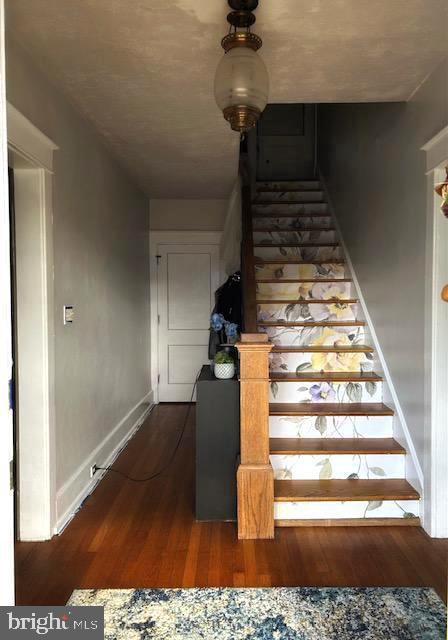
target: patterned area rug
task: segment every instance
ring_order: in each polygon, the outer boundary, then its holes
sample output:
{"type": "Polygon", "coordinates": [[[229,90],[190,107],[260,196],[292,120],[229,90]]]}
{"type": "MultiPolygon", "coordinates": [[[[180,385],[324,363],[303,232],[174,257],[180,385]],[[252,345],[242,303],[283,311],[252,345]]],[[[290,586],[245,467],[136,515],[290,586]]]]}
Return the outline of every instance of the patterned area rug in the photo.
{"type": "Polygon", "coordinates": [[[68,605],[103,605],[105,609],[106,640],[338,640],[362,639],[367,640],[442,640],[446,638],[446,608],[432,589],[424,588],[266,588],[260,589],[208,588],[199,589],[78,590],[72,594],[68,605]]]}

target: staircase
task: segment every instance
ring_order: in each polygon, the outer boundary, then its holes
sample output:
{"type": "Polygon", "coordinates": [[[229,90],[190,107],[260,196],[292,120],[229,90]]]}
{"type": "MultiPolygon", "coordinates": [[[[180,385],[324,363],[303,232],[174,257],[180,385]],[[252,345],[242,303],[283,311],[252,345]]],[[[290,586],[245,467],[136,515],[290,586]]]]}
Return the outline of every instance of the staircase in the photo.
{"type": "Polygon", "coordinates": [[[374,370],[374,351],[370,345],[352,282],[346,268],[342,251],[319,181],[258,183],[256,196],[252,204],[252,220],[258,332],[266,332],[274,346],[270,359],[270,396],[269,401],[270,459],[274,472],[274,512],[276,525],[419,525],[419,494],[405,479],[406,450],[393,438],[393,410],[383,403],[383,379],[374,370]]]}

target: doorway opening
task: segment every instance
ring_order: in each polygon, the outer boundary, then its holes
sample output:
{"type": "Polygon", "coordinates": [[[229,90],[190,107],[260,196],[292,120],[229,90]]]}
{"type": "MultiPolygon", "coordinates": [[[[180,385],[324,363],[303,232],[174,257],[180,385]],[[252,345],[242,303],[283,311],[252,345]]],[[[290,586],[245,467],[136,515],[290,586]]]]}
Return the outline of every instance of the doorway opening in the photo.
{"type": "Polygon", "coordinates": [[[54,421],[54,366],[53,258],[52,241],[52,176],[47,163],[49,149],[54,150],[56,146],[18,112],[8,105],[8,159],[10,190],[12,311],[13,329],[14,445],[15,495],[15,539],[36,541],[50,539],[54,533],[56,503],[54,421]]]}
{"type": "Polygon", "coordinates": [[[316,174],[316,106],[311,104],[268,104],[257,125],[257,164],[256,173],[258,181],[282,181],[312,179],[316,174]]]}

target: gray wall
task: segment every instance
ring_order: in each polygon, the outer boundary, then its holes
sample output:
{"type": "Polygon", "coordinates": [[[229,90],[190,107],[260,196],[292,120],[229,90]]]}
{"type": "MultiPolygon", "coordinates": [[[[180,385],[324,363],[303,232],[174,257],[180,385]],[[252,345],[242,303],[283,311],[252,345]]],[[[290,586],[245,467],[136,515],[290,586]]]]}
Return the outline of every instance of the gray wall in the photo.
{"type": "MultiPolygon", "coordinates": [[[[57,488],[61,488],[73,474],[78,473],[86,458],[148,392],[150,387],[149,356],[149,299],[148,202],[146,197],[138,190],[105,148],[90,125],[80,117],[20,48],[9,38],[7,45],[7,99],[60,147],[55,156],[54,191],[55,350],[56,402],[57,488]],[[72,326],[64,327],[62,320],[63,304],[74,304],[76,319],[72,326]]],[[[80,482],[89,481],[82,476],[80,482]]]]}
{"type": "Polygon", "coordinates": [[[228,202],[226,216],[220,244],[220,252],[221,268],[223,277],[232,275],[235,271],[240,270],[241,266],[242,217],[241,188],[241,180],[237,179],[228,202]]]}
{"type": "Polygon", "coordinates": [[[150,204],[150,228],[153,230],[182,230],[221,231],[223,228],[228,204],[228,200],[224,199],[151,199],[150,204]]]}
{"type": "Polygon", "coordinates": [[[325,105],[319,106],[319,165],[327,184],[343,234],[410,430],[420,463],[424,466],[425,441],[424,428],[424,361],[426,201],[425,153],[420,150],[421,146],[448,124],[448,62],[444,61],[430,76],[407,103],[383,104],[325,105]]]}

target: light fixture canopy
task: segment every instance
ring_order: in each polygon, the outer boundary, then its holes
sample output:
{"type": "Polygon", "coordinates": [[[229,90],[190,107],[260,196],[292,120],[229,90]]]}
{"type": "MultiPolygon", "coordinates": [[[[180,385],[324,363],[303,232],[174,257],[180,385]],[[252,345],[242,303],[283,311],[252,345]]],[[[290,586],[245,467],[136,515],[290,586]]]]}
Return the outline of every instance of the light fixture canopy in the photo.
{"type": "Polygon", "coordinates": [[[255,23],[256,18],[252,12],[258,5],[258,0],[227,0],[233,11],[228,14],[227,19],[230,25],[230,31],[222,40],[221,44],[225,53],[218,66],[215,77],[214,89],[215,97],[218,107],[222,110],[224,117],[235,131],[244,132],[254,127],[267,103],[269,90],[269,78],[265,64],[257,52],[262,46],[262,41],[260,37],[250,31],[250,27],[255,23]]]}

